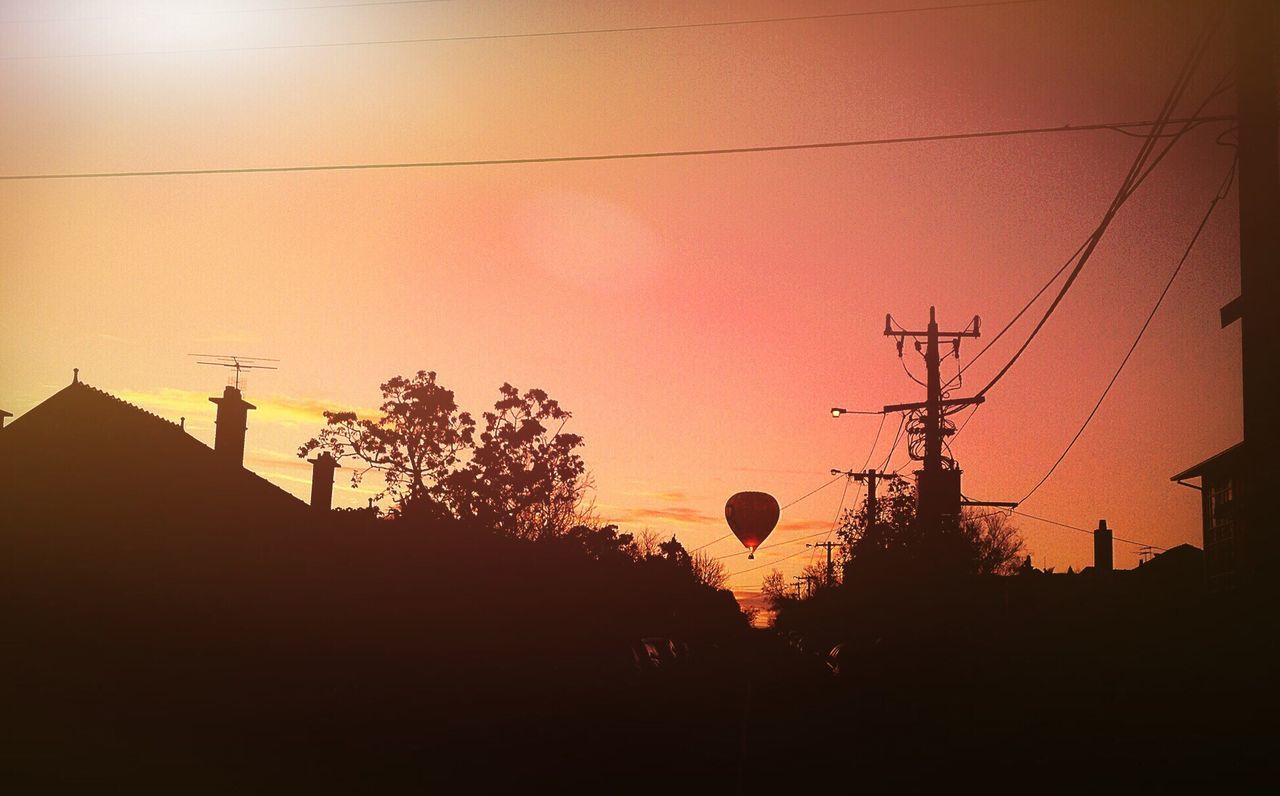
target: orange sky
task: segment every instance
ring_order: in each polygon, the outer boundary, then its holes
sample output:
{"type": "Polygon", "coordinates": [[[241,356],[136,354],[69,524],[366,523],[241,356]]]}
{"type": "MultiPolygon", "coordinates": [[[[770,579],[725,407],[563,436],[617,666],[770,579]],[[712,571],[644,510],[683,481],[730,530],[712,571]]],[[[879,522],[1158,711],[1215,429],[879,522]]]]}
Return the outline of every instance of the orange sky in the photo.
{"type": "MultiPolygon", "coordinates": [[[[188,351],[280,357],[281,370],[251,377],[248,465],[305,498],[310,473],[292,454],[319,426],[318,409],[376,406],[380,380],[431,368],[472,413],[490,407],[502,382],[543,387],[573,413],[605,518],[676,534],[691,548],[726,534],[722,504],[736,490],[768,490],[784,504],[867,459],[877,419],[828,416],[830,405],[866,408],[922,398],[881,333],[886,311],[908,325],[923,324],[933,303],[944,326],[961,327],[976,313],[993,335],[1079,244],[1101,217],[1140,141],[1108,131],[974,141],[656,160],[387,171],[0,182],[0,407],[20,414],[69,381],[73,365],[94,385],[175,418],[207,442],[224,374],[192,364],[188,351]]],[[[522,32],[753,18],[913,5],[857,2],[451,2],[274,12],[120,16],[126,3],[3,3],[0,20],[61,19],[0,24],[0,174],[496,158],[759,145],[1153,118],[1200,20],[1192,4],[1072,2],[827,20],[526,39],[167,55],[37,58],[15,56],[522,32]]],[[[1103,516],[1118,534],[1164,546],[1199,541],[1198,494],[1169,483],[1168,476],[1240,439],[1239,330],[1218,328],[1217,309],[1238,293],[1235,196],[1221,206],[1130,364],[1083,438],[1025,510],[1090,528],[1103,516]]],[[[969,495],[993,500],[1020,497],[1058,456],[1120,361],[1231,161],[1211,124],[1189,135],[1125,208],[1059,312],[955,444],[969,495]]],[[[793,538],[830,527],[840,502],[839,483],[792,508],[754,562],[728,557],[732,587],[752,590],[793,538]]],[[[1089,537],[1021,519],[1035,561],[1063,568],[1091,563],[1089,537]]],[[[1229,61],[1221,37],[1189,91],[1186,111],[1221,76],[1229,61]]],[[[1022,338],[1013,335],[975,366],[965,392],[984,382],[1022,338]]],[[[339,504],[363,504],[361,493],[337,489],[339,504]]],[[[1117,566],[1133,566],[1133,549],[1118,545],[1117,566]]],[[[730,539],[707,549],[722,556],[741,549],[730,539]]],[[[247,0],[188,9],[274,5],[247,0]]],[[[780,565],[791,574],[809,560],[806,553],[780,565]]],[[[887,456],[890,421],[872,463],[887,456]]],[[[1231,112],[1230,93],[1209,110],[1231,112]]]]}

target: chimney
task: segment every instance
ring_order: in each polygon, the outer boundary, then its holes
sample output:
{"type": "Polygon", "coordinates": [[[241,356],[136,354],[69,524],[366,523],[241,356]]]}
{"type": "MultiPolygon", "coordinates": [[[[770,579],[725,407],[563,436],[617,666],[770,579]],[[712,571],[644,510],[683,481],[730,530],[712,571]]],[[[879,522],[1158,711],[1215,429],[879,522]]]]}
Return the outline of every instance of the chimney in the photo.
{"type": "Polygon", "coordinates": [[[247,422],[247,411],[257,408],[243,400],[239,389],[227,385],[221,398],[212,397],[208,399],[218,406],[216,421],[215,443],[214,450],[223,459],[238,466],[243,466],[243,460],[247,422]]]}
{"type": "Polygon", "coordinates": [[[1108,528],[1106,520],[1102,519],[1094,533],[1094,563],[1095,571],[1100,573],[1113,571],[1113,532],[1108,528]]]}
{"type": "Polygon", "coordinates": [[[313,465],[313,475],[310,506],[313,510],[325,512],[331,510],[334,479],[334,473],[340,466],[331,454],[327,452],[323,452],[315,458],[307,460],[313,465]]]}

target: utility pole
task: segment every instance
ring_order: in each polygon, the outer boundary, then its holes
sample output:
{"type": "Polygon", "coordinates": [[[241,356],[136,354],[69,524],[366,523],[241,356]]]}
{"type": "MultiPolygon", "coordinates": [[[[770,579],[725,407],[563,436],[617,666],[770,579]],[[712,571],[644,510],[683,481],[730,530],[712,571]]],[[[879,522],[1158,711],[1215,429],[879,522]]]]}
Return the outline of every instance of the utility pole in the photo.
{"type": "Polygon", "coordinates": [[[1245,475],[1250,481],[1241,500],[1246,538],[1254,564],[1254,586],[1262,586],[1260,574],[1269,571],[1276,561],[1275,523],[1265,496],[1280,494],[1280,468],[1276,467],[1271,441],[1280,438],[1280,413],[1275,412],[1275,397],[1280,388],[1276,365],[1280,360],[1280,328],[1273,315],[1280,301],[1280,169],[1277,158],[1277,114],[1274,63],[1276,49],[1274,0],[1236,0],[1236,72],[1239,151],[1239,208],[1241,297],[1223,309],[1223,326],[1238,318],[1242,321],[1241,338],[1245,475]]]}
{"type": "Polygon", "coordinates": [[[894,473],[880,472],[873,468],[865,471],[843,471],[836,469],[831,470],[831,475],[843,475],[847,477],[867,484],[866,508],[867,522],[867,532],[874,538],[878,523],[877,485],[879,481],[898,479],[902,477],[894,473]]]}
{"type": "Polygon", "coordinates": [[[980,319],[975,315],[971,324],[961,331],[940,332],[936,319],[935,308],[931,306],[928,326],[924,331],[895,328],[891,315],[886,316],[885,336],[895,337],[900,358],[906,337],[916,338],[917,351],[921,346],[919,338],[924,338],[924,358],[927,372],[926,401],[884,406],[884,412],[907,411],[911,413],[908,423],[909,449],[913,458],[922,461],[922,469],[917,472],[917,518],[926,532],[940,531],[944,522],[959,518],[961,501],[960,488],[960,471],[953,460],[943,454],[944,440],[956,431],[946,417],[964,407],[983,403],[982,397],[952,399],[944,397],[940,373],[940,339],[951,341],[952,355],[958,358],[961,339],[980,337],[980,319]]]}
{"type": "Polygon", "coordinates": [[[834,573],[832,557],[832,549],[839,546],[837,542],[828,541],[814,544],[805,544],[809,548],[825,548],[826,552],[826,583],[828,587],[834,585],[834,573]]]}

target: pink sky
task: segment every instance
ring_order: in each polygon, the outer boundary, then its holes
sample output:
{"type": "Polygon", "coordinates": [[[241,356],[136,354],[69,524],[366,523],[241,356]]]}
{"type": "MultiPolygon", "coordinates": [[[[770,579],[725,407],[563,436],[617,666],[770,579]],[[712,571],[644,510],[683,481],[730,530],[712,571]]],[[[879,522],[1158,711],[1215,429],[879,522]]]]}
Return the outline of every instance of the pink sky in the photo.
{"type": "MultiPolygon", "coordinates": [[[[251,377],[248,465],[305,498],[309,473],[292,454],[320,426],[319,409],[376,406],[380,380],[428,368],[475,414],[492,405],[501,382],[542,387],[573,413],[604,517],[677,535],[691,548],[726,534],[722,504],[736,490],[768,490],[784,504],[867,459],[877,419],[828,416],[830,405],[866,408],[922,398],[881,333],[885,313],[919,326],[933,303],[944,326],[961,327],[976,313],[993,335],[1077,247],[1102,215],[1140,141],[1107,131],[959,142],[654,160],[388,171],[9,182],[0,185],[0,407],[20,414],[68,382],[74,365],[88,382],[175,418],[212,443],[212,404],[225,375],[193,364],[190,351],[280,357],[280,371],[251,377]]],[[[8,59],[0,71],[0,174],[496,158],[761,145],[1153,118],[1199,23],[1198,5],[1048,1],[1026,5],[814,21],[559,37],[384,46],[94,58],[8,59]]],[[[1240,439],[1239,329],[1218,329],[1217,309],[1239,292],[1234,195],[1220,207],[1132,361],[1081,441],[1025,510],[1087,528],[1104,516],[1119,535],[1164,546],[1199,541],[1198,494],[1169,483],[1168,476],[1240,439]]],[[[967,494],[992,500],[1021,497],[1057,457],[1104,387],[1180,255],[1232,157],[1212,124],[1189,134],[1122,212],[1066,302],[956,443],[967,494]]],[[[421,5],[0,24],[0,56],[539,31],[829,13],[910,3],[593,3],[456,1],[421,5]]],[[[840,504],[839,483],[790,509],[755,561],[727,558],[733,588],[752,590],[797,537],[830,527],[840,504]]],[[[1063,568],[1091,563],[1089,537],[1020,519],[1035,561],[1063,568]]],[[[119,3],[6,3],[0,18],[119,16],[119,3]]],[[[1221,36],[1188,93],[1187,111],[1222,74],[1229,61],[1221,36]]],[[[965,392],[985,382],[1021,338],[1014,334],[973,367],[965,392]]],[[[731,538],[707,549],[721,556],[740,550],[731,538]]],[[[337,489],[340,504],[363,504],[362,494],[337,489]]],[[[805,553],[779,565],[792,574],[810,559],[805,553]]],[[[1133,566],[1133,549],[1118,546],[1117,565],[1133,566]]],[[[884,462],[892,419],[872,463],[884,462]]],[[[1230,92],[1210,110],[1231,112],[1230,92]]]]}

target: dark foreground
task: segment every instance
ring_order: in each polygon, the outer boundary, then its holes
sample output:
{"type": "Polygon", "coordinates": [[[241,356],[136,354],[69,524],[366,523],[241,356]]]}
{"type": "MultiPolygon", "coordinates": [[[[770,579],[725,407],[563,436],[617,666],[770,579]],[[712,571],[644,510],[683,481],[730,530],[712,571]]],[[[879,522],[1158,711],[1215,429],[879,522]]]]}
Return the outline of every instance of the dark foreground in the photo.
{"type": "Polygon", "coordinates": [[[956,584],[952,594],[924,589],[859,604],[835,591],[800,606],[811,615],[788,634],[748,629],[728,594],[696,585],[667,559],[609,559],[566,543],[522,543],[464,529],[387,526],[365,531],[315,528],[230,532],[224,524],[98,527],[29,519],[7,526],[0,563],[0,778],[6,792],[113,791],[182,793],[415,792],[773,793],[814,787],[1043,789],[1132,783],[1145,789],[1248,784],[1273,772],[1276,744],[1274,617],[1265,603],[1225,602],[1137,589],[1005,588],[1014,581],[956,584]],[[846,641],[834,676],[825,657],[834,641],[846,641]]]}
{"type": "MultiPolygon", "coordinates": [[[[1171,788],[1193,782],[1223,786],[1260,782],[1274,769],[1276,713],[1267,686],[1275,671],[1256,668],[1264,650],[1229,632],[1204,644],[1156,649],[1141,641],[1104,655],[1058,643],[1015,651],[997,640],[985,650],[921,639],[863,653],[860,665],[834,677],[824,660],[766,631],[753,631],[637,669],[626,655],[557,656],[530,635],[517,645],[480,633],[446,632],[424,620],[424,641],[381,647],[351,643],[369,629],[323,643],[291,638],[287,627],[249,629],[235,637],[131,624],[132,635],[107,638],[57,627],[16,636],[23,648],[7,650],[3,769],[15,792],[118,789],[176,792],[290,792],[294,791],[760,793],[811,787],[1057,789],[1076,783],[1171,788]]],[[[548,618],[529,617],[531,628],[548,618]]]]}

